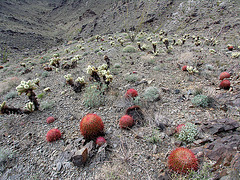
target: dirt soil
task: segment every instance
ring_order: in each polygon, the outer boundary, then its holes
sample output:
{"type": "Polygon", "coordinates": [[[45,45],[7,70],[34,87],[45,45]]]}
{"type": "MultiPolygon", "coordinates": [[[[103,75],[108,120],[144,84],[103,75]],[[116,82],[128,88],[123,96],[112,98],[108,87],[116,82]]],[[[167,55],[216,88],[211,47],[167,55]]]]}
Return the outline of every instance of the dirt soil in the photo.
{"type": "Polygon", "coordinates": [[[0,4],[13,9],[18,9],[19,17],[7,15],[7,11],[2,5],[0,9],[4,17],[0,26],[1,32],[1,43],[11,48],[11,54],[5,63],[1,62],[0,77],[0,103],[5,102],[10,107],[22,108],[30,101],[25,94],[17,95],[16,88],[22,80],[26,81],[40,78],[40,83],[35,91],[40,105],[40,109],[29,114],[1,114],[0,119],[0,141],[1,145],[0,158],[0,167],[1,179],[192,179],[196,178],[206,179],[235,178],[239,177],[239,172],[235,173],[239,167],[239,159],[240,143],[238,139],[231,144],[231,160],[221,159],[221,154],[213,158],[207,155],[211,149],[206,147],[211,144],[225,137],[235,136],[240,137],[240,124],[240,84],[239,57],[233,56],[240,52],[240,5],[238,1],[216,1],[195,3],[191,1],[151,1],[127,2],[119,1],[100,3],[101,8],[94,8],[95,1],[80,1],[75,7],[73,1],[43,1],[33,4],[29,1],[1,1],[0,4]],[[95,113],[101,117],[104,123],[104,131],[107,145],[102,148],[96,147],[94,143],[92,148],[88,148],[89,154],[86,163],[79,167],[74,165],[72,158],[77,151],[87,144],[80,132],[79,125],[82,118],[89,113],[95,113]],[[169,153],[178,146],[182,146],[192,149],[199,161],[199,170],[193,175],[183,175],[172,172],[168,169],[167,160],[169,153]],[[102,102],[96,107],[88,107],[86,103],[92,96],[90,87],[95,84],[86,70],[89,65],[97,67],[105,63],[104,56],[108,56],[111,62],[110,69],[113,79],[108,88],[101,96],[96,96],[94,102],[102,102]],[[195,124],[199,132],[207,126],[217,128],[217,132],[208,131],[199,133],[191,143],[185,143],[178,140],[174,132],[176,125],[188,123],[195,124]],[[120,129],[119,120],[131,105],[139,105],[144,115],[143,123],[136,124],[130,129],[120,129]],[[87,83],[82,92],[76,93],[66,82],[65,75],[71,74],[74,80],[78,77],[84,76],[87,83]],[[198,91],[212,100],[207,107],[201,107],[194,105],[192,101],[198,91]],[[231,87],[227,90],[219,88],[219,74],[225,71],[230,72],[231,87]],[[46,141],[46,133],[53,128],[58,128],[62,134],[61,139],[50,143],[46,141]],[[156,87],[159,93],[159,98],[153,101],[149,101],[145,98],[144,93],[148,87],[156,87]],[[124,99],[124,95],[130,87],[136,89],[140,98],[138,102],[124,99]],[[40,19],[29,19],[32,23],[16,25],[30,9],[36,10],[32,16],[40,19]],[[60,66],[56,68],[49,63],[54,56],[59,58],[60,66]],[[73,58],[77,59],[77,66],[72,68],[62,68],[64,63],[72,64],[73,58]],[[199,72],[181,71],[184,65],[195,67],[199,72]],[[46,118],[53,115],[56,119],[52,124],[46,124],[46,118]],[[230,124],[231,128],[227,129],[222,119],[227,119],[230,124]],[[169,44],[168,50],[164,43],[162,38],[168,38],[169,44]],[[127,45],[133,46],[134,50],[124,51],[127,45]],[[134,43],[129,39],[131,34],[136,35],[134,43]],[[32,51],[38,44],[39,50],[32,54],[32,51]],[[139,41],[141,47],[147,47],[144,51],[138,48],[139,41]],[[234,45],[232,52],[228,48],[229,44],[234,45]],[[67,13],[80,12],[70,17],[67,13]],[[152,43],[156,43],[156,52],[155,54],[152,43]],[[84,2],[85,8],[78,12],[84,2]],[[50,67],[53,71],[46,71],[46,67],[50,67]],[[53,41],[57,36],[61,41],[53,41]],[[183,45],[178,39],[186,41],[183,45]],[[22,27],[21,31],[17,31],[18,27],[22,27]],[[28,27],[34,28],[27,32],[28,27]],[[96,38],[97,33],[101,38],[96,38]],[[26,39],[26,45],[22,40],[26,39]]]}

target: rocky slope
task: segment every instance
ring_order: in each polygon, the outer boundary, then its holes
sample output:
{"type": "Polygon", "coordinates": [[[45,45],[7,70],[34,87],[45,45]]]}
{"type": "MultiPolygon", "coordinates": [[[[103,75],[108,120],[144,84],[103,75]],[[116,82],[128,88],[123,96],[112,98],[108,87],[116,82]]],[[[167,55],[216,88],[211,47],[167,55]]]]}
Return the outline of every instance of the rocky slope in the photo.
{"type": "MultiPolygon", "coordinates": [[[[239,56],[239,1],[233,1],[182,1],[93,1],[39,1],[0,1],[1,21],[1,44],[12,48],[7,62],[1,62],[0,74],[0,99],[1,109],[0,124],[0,169],[1,179],[195,179],[239,179],[239,146],[240,118],[239,109],[240,105],[239,56]],[[191,149],[198,159],[199,165],[198,171],[187,174],[178,174],[170,171],[167,164],[168,154],[179,145],[191,149]],[[104,135],[108,143],[102,147],[97,147],[93,141],[87,142],[79,132],[79,122],[87,113],[97,113],[104,122],[104,135]],[[40,78],[39,86],[34,89],[40,106],[38,110],[28,114],[9,114],[4,110],[15,107],[19,113],[29,101],[29,96],[17,94],[16,88],[22,80],[26,81],[40,78]],[[96,84],[96,80],[86,72],[89,65],[97,67],[108,61],[106,55],[110,61],[110,71],[114,78],[106,90],[103,85],[96,84]],[[139,105],[142,111],[134,114],[143,115],[135,117],[136,124],[129,130],[119,128],[119,120],[133,103],[139,105]],[[194,125],[190,132],[198,132],[196,136],[189,134],[193,141],[189,142],[176,136],[175,129],[178,125],[188,123],[194,125]],[[229,72],[231,85],[229,89],[219,89],[219,74],[225,71],[229,72]],[[78,87],[69,85],[65,77],[69,77],[71,73],[75,86],[77,77],[84,77],[86,83],[81,92],[75,92],[78,87]],[[53,128],[58,128],[62,134],[61,138],[53,142],[46,142],[46,133],[53,128]],[[133,101],[123,97],[129,88],[137,89],[139,97],[133,101]],[[55,117],[55,122],[48,124],[45,120],[50,116],[55,117]],[[181,69],[185,65],[197,68],[195,72],[188,67],[187,72],[181,69]],[[87,148],[88,154],[85,162],[84,153],[87,148]],[[233,50],[228,50],[228,44],[233,45],[233,50]],[[135,38],[133,43],[130,38],[135,38]],[[7,106],[3,106],[4,100],[7,106]]],[[[103,77],[99,77],[103,83],[103,77]]]]}

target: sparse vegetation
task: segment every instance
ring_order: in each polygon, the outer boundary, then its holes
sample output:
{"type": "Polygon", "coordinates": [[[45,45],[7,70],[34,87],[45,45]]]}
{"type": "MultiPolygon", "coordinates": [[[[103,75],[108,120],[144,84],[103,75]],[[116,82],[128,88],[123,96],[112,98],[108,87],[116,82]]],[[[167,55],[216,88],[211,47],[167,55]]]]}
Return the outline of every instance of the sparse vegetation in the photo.
{"type": "Polygon", "coordinates": [[[191,123],[186,123],[185,126],[182,127],[178,136],[178,139],[182,141],[187,142],[187,143],[192,142],[194,141],[196,136],[197,136],[198,132],[197,126],[191,123]]]}
{"type": "Polygon", "coordinates": [[[123,48],[123,52],[126,53],[135,53],[136,51],[135,47],[130,45],[127,45],[127,46],[123,48]]]}
{"type": "Polygon", "coordinates": [[[205,95],[199,94],[197,95],[191,100],[194,106],[198,107],[202,107],[204,108],[208,107],[211,103],[212,102],[211,98],[205,95]]]}
{"type": "Polygon", "coordinates": [[[106,96],[105,98],[105,93],[107,86],[103,84],[102,83],[102,88],[99,83],[95,83],[86,88],[84,95],[83,94],[84,99],[84,103],[86,107],[95,108],[93,107],[98,107],[105,104],[106,96]]]}
{"type": "Polygon", "coordinates": [[[146,89],[143,94],[144,99],[148,100],[146,101],[151,101],[151,102],[155,101],[160,100],[160,95],[159,90],[155,87],[150,87],[146,88],[146,89]]]}
{"type": "Polygon", "coordinates": [[[140,77],[139,79],[138,75],[134,74],[130,74],[126,76],[125,79],[126,81],[130,83],[134,83],[138,81],[139,81],[140,77]]]}
{"type": "Polygon", "coordinates": [[[96,3],[91,0],[74,3],[73,1],[49,3],[49,0],[32,2],[27,0],[20,3],[10,0],[0,3],[5,8],[0,8],[1,35],[0,48],[8,47],[7,63],[0,62],[0,100],[4,100],[0,105],[1,146],[9,148],[19,155],[16,159],[6,158],[1,176],[5,179],[124,179],[205,179],[218,178],[225,179],[231,176],[231,172],[237,151],[235,147],[227,152],[229,156],[223,157],[223,163],[219,162],[223,153],[219,153],[217,143],[227,138],[234,142],[225,141],[219,145],[225,151],[228,142],[237,144],[233,137],[237,137],[239,117],[239,57],[235,57],[240,50],[238,31],[239,5],[236,1],[176,1],[159,0],[145,1],[122,0],[101,1],[96,8],[96,3]],[[88,114],[99,114],[104,124],[104,131],[90,135],[90,131],[93,131],[95,122],[85,123],[85,133],[79,133],[80,120],[88,114]],[[167,161],[171,151],[176,147],[186,147],[192,150],[198,159],[199,169],[191,165],[191,161],[196,166],[192,153],[186,153],[188,157],[180,156],[181,162],[177,161],[170,166],[167,161]],[[41,88],[34,89],[38,86],[27,81],[36,77],[41,79],[41,88]],[[21,80],[26,80],[18,88],[20,96],[14,90],[21,80]],[[34,112],[36,99],[40,110],[34,112]],[[125,119],[120,124],[120,119],[127,115],[131,118],[125,119]],[[53,130],[47,133],[52,128],[59,128],[60,132],[53,130]],[[208,150],[207,159],[202,149],[208,150]],[[54,141],[60,140],[49,144],[45,141],[54,141]],[[179,162],[178,169],[173,168],[179,162]],[[25,16],[28,12],[32,16],[25,16]],[[214,160],[210,153],[214,153],[214,160]],[[32,89],[36,96],[31,93],[32,89]],[[24,26],[19,27],[24,22],[24,26]]]}

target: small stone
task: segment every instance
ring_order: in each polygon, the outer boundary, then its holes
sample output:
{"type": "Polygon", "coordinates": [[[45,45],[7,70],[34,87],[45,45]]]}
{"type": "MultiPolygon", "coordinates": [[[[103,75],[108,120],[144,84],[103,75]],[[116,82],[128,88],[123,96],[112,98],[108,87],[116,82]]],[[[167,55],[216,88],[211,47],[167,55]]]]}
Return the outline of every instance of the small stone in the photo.
{"type": "Polygon", "coordinates": [[[88,158],[88,149],[85,147],[81,149],[75,152],[75,153],[72,157],[71,159],[74,165],[79,167],[84,165],[86,162],[88,158]]]}
{"type": "Polygon", "coordinates": [[[59,163],[58,161],[56,170],[59,171],[60,171],[62,167],[62,163],[60,161],[59,163]]]}
{"type": "Polygon", "coordinates": [[[156,154],[157,152],[157,145],[155,143],[153,146],[153,153],[156,154]]]}

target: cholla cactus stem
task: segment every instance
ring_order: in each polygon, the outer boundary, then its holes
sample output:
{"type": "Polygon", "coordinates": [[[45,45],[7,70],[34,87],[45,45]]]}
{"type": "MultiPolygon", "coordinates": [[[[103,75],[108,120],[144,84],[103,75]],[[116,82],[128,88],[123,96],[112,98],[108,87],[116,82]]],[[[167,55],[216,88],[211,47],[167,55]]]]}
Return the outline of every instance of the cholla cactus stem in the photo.
{"type": "Polygon", "coordinates": [[[156,43],[154,41],[152,44],[154,52],[155,54],[156,52],[156,43]]]}
{"type": "Polygon", "coordinates": [[[142,52],[143,50],[141,47],[141,46],[140,42],[137,42],[138,47],[142,52]]]}
{"type": "Polygon", "coordinates": [[[0,109],[0,114],[8,114],[6,115],[13,114],[23,114],[23,113],[27,114],[31,113],[29,111],[20,109],[20,108],[9,107],[7,106],[5,101],[1,104],[0,109]]]}
{"type": "Polygon", "coordinates": [[[101,82],[101,80],[97,72],[95,71],[93,71],[91,75],[97,82],[101,82]]]}
{"type": "Polygon", "coordinates": [[[30,89],[25,93],[28,94],[29,94],[29,98],[32,103],[33,103],[34,107],[34,111],[35,111],[39,110],[39,106],[40,106],[37,100],[36,95],[33,91],[34,90],[30,89]]]}
{"type": "Polygon", "coordinates": [[[106,70],[108,70],[110,67],[110,58],[109,60],[108,55],[107,57],[105,54],[104,59],[106,62],[108,66],[106,70]]]}

